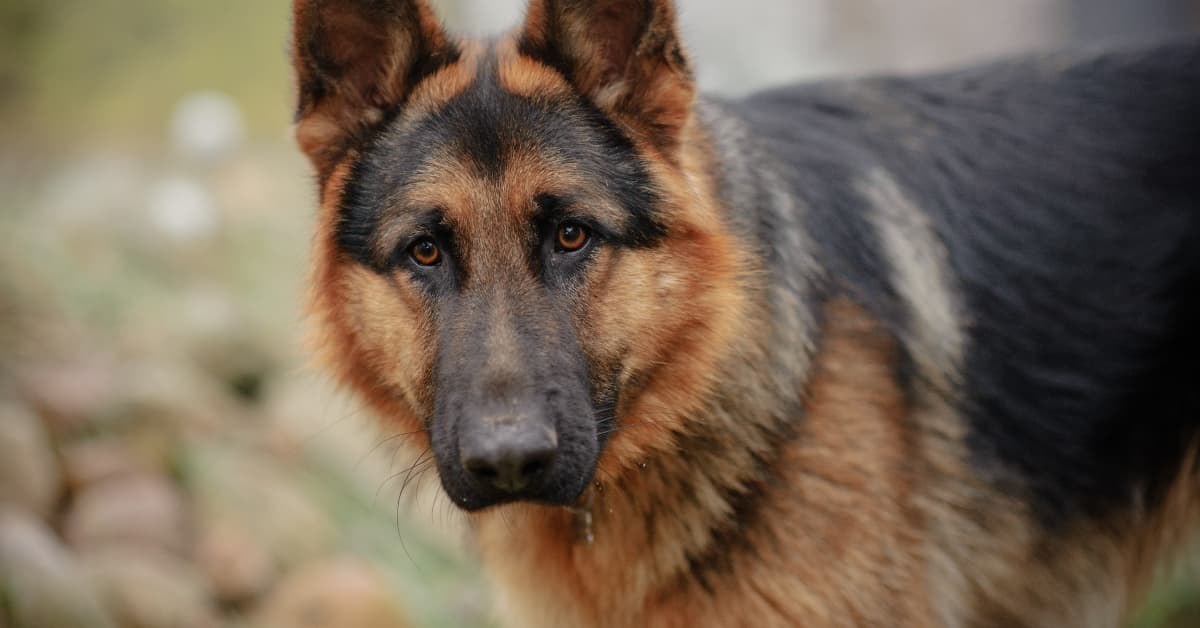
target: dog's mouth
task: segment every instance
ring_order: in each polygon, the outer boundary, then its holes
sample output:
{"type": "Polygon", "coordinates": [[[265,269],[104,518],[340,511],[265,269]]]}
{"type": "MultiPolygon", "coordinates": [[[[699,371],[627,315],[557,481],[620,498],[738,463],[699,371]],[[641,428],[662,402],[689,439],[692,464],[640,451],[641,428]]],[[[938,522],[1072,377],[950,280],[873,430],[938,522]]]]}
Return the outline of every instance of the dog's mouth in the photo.
{"type": "Polygon", "coordinates": [[[481,472],[477,469],[439,469],[439,475],[444,489],[455,505],[469,513],[513,503],[533,503],[552,506],[560,506],[576,511],[587,507],[593,475],[591,468],[581,473],[549,465],[545,468],[538,467],[532,473],[532,477],[527,481],[492,472],[481,472]]]}
{"type": "Polygon", "coordinates": [[[589,545],[594,543],[595,537],[593,523],[592,507],[596,489],[594,484],[589,484],[582,495],[578,498],[575,504],[564,507],[573,515],[575,537],[577,542],[589,545]]]}

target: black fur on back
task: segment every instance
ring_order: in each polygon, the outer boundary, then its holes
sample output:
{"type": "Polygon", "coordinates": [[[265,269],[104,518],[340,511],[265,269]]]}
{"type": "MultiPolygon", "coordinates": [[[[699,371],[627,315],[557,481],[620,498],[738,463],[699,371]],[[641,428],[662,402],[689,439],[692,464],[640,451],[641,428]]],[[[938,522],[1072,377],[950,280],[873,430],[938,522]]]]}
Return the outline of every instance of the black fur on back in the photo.
{"type": "MultiPolygon", "coordinates": [[[[771,251],[784,247],[788,231],[805,230],[831,289],[848,291],[903,335],[909,324],[869,218],[872,206],[855,185],[874,169],[884,170],[927,217],[946,250],[955,297],[962,306],[968,342],[958,390],[975,465],[988,476],[1030,492],[1042,522],[1052,527],[1079,515],[1096,516],[1143,498],[1151,505],[1178,472],[1180,459],[1200,423],[1200,42],[1193,39],[1106,54],[1048,55],[927,77],[875,79],[791,87],[759,93],[741,102],[709,105],[705,123],[714,129],[735,119],[749,131],[749,138],[720,148],[722,162],[752,161],[720,172],[727,189],[761,189],[770,170],[802,202],[803,212],[785,212],[761,193],[726,200],[744,212],[730,219],[771,251]]],[[[781,275],[803,271],[776,267],[781,275]]]]}

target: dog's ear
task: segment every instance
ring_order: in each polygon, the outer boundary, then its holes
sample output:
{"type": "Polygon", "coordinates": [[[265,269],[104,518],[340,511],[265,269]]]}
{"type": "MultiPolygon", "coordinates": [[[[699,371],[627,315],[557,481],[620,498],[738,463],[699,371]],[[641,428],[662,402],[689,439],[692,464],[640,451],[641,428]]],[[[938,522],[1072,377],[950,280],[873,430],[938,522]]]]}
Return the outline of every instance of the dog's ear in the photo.
{"type": "Polygon", "coordinates": [[[521,52],[556,68],[583,94],[602,110],[623,122],[660,149],[670,153],[677,147],[680,134],[690,115],[695,91],[688,61],[678,34],[675,9],[671,0],[531,0],[519,42],[521,52]]]}
{"type": "Polygon", "coordinates": [[[359,139],[366,130],[402,105],[415,84],[438,68],[457,59],[459,53],[424,0],[294,0],[292,53],[298,88],[298,101],[296,134],[299,145],[322,175],[327,174],[337,156],[359,139]]]}

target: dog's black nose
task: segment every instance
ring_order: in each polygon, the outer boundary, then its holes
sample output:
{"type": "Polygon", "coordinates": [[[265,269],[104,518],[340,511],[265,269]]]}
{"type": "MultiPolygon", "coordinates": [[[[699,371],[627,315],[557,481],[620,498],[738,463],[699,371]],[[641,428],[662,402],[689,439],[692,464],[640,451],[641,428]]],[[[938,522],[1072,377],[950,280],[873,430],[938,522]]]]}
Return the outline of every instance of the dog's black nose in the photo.
{"type": "Polygon", "coordinates": [[[460,444],[460,458],[463,466],[478,483],[515,496],[535,483],[553,463],[557,447],[557,439],[553,428],[532,422],[519,421],[491,428],[476,429],[465,435],[460,444]]]}

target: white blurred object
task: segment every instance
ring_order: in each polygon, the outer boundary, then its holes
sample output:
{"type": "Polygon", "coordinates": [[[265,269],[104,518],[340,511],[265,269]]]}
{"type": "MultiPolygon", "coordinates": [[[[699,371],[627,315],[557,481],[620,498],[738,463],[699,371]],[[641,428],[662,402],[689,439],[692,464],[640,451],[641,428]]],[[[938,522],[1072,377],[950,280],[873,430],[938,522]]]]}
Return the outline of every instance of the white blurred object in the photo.
{"type": "Polygon", "coordinates": [[[447,22],[448,26],[457,32],[476,35],[493,33],[513,27],[521,22],[526,2],[519,0],[434,0],[433,4],[441,17],[447,22]]]}
{"type": "Polygon", "coordinates": [[[176,107],[170,121],[170,142],[173,149],[186,158],[207,162],[217,161],[232,154],[243,142],[245,137],[245,124],[243,114],[233,99],[223,93],[212,91],[202,91],[189,94],[176,107]]]}
{"type": "Polygon", "coordinates": [[[180,176],[170,176],[155,183],[149,190],[147,208],[147,214],[152,227],[163,235],[178,243],[186,243],[209,239],[216,235],[220,226],[219,212],[213,197],[205,187],[196,181],[180,176]]]}

